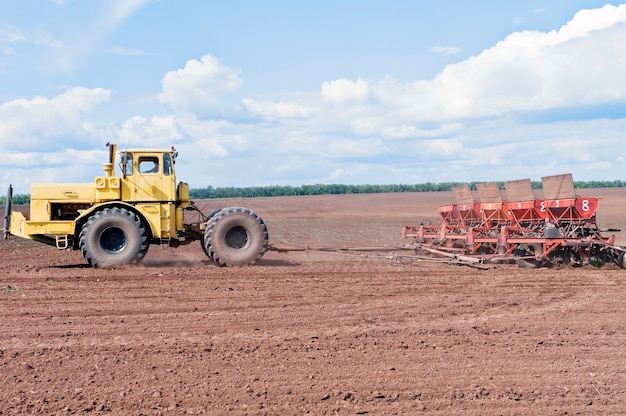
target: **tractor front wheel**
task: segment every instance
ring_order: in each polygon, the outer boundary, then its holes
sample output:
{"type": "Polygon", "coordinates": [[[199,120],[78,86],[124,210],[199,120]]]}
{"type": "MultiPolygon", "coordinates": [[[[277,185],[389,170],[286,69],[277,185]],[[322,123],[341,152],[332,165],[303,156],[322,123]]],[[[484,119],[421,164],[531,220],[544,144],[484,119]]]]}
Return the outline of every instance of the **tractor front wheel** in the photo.
{"type": "Polygon", "coordinates": [[[79,245],[83,256],[92,267],[104,267],[138,263],[145,255],[149,247],[148,234],[145,226],[136,214],[123,208],[106,208],[95,213],[89,219],[82,228],[79,238],[79,245]]]}
{"type": "Polygon", "coordinates": [[[211,217],[206,226],[204,237],[204,244],[205,252],[210,259],[223,266],[238,266],[254,264],[261,258],[268,248],[268,232],[265,223],[254,211],[239,207],[233,207],[220,210],[211,217]]]}

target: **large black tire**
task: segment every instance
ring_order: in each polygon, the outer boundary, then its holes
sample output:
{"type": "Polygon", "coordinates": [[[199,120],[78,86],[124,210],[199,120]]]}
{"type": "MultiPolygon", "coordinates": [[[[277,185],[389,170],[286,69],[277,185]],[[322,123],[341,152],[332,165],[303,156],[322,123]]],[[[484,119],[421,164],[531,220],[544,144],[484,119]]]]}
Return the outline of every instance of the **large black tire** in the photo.
{"type": "Polygon", "coordinates": [[[543,263],[543,248],[541,244],[521,244],[515,251],[515,257],[529,257],[533,256],[536,258],[522,258],[516,259],[516,262],[520,268],[539,268],[543,263]]]}
{"type": "Polygon", "coordinates": [[[149,247],[149,240],[146,228],[140,218],[134,213],[125,209],[116,207],[114,208],[106,208],[93,214],[82,228],[79,238],[79,245],[84,258],[93,267],[105,267],[139,263],[145,255],[149,247]]]}
{"type": "Polygon", "coordinates": [[[265,223],[254,211],[240,207],[223,208],[212,216],[207,225],[204,236],[204,245],[205,251],[210,259],[223,266],[235,266],[250,265],[256,263],[268,249],[268,232],[265,223]]]}
{"type": "MultiPolygon", "coordinates": [[[[199,239],[200,245],[203,251],[208,258],[213,261],[212,255],[211,253],[207,251],[207,247],[206,247],[204,239],[199,239]]],[[[208,218],[211,219],[220,211],[222,210],[220,209],[213,211],[209,216],[208,218]]]]}

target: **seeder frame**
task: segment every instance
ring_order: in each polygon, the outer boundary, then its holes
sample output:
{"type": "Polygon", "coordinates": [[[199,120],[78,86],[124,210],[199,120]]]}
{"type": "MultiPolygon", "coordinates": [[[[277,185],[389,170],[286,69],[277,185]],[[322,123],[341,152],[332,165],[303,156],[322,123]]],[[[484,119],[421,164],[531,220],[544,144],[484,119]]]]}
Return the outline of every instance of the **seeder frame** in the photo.
{"type": "Polygon", "coordinates": [[[453,189],[457,203],[438,207],[440,223],[436,225],[406,225],[401,233],[404,238],[413,238],[417,249],[437,255],[448,256],[452,254],[482,262],[500,262],[515,261],[520,267],[535,268],[543,266],[562,267],[567,265],[578,266],[585,264],[596,266],[614,264],[622,268],[626,268],[625,249],[615,245],[615,235],[606,237],[601,232],[618,230],[599,230],[596,221],[596,213],[598,206],[598,198],[576,196],[571,173],[542,177],[543,200],[535,197],[530,179],[525,179],[505,182],[506,199],[502,198],[502,193],[497,183],[476,184],[476,190],[479,197],[476,201],[468,184],[453,189]]]}

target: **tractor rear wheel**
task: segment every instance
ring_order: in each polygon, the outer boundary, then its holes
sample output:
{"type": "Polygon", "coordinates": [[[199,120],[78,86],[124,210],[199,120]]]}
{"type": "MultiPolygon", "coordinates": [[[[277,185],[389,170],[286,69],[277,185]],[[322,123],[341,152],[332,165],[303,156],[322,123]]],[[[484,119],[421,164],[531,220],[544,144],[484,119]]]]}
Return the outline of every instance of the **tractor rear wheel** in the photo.
{"type": "Polygon", "coordinates": [[[145,255],[149,247],[148,234],[145,226],[139,217],[134,213],[125,209],[117,207],[113,208],[106,208],[93,214],[82,228],[79,238],[79,245],[83,256],[92,267],[104,267],[138,263],[145,255]]]}
{"type": "Polygon", "coordinates": [[[208,257],[222,266],[237,266],[253,264],[259,260],[268,249],[268,232],[265,223],[254,211],[240,207],[223,208],[213,215],[207,224],[204,236],[204,247],[208,257]]]}

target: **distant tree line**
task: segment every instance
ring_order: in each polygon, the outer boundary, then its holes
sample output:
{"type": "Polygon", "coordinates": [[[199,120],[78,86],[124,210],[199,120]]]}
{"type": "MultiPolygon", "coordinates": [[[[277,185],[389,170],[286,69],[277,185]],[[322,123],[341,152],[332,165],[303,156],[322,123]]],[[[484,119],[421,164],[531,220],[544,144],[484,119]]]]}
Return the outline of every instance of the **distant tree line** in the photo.
{"type": "MultiPolygon", "coordinates": [[[[322,195],[351,194],[391,193],[404,192],[426,192],[449,191],[456,186],[469,185],[471,189],[475,189],[476,184],[485,182],[452,182],[432,183],[428,182],[421,184],[358,185],[324,184],[293,186],[271,186],[249,187],[211,187],[190,189],[190,196],[194,199],[239,198],[286,196],[322,195]]],[[[616,180],[612,181],[575,181],[575,188],[593,188],[626,187],[626,181],[616,180]]],[[[542,189],[542,181],[531,181],[532,187],[536,189],[542,189]]],[[[505,182],[497,182],[502,190],[505,182]]]]}
{"type": "MultiPolygon", "coordinates": [[[[30,203],[30,194],[14,194],[12,198],[14,206],[15,205],[27,204],[30,203]]],[[[0,196],[0,205],[5,205],[6,203],[6,196],[0,196]]]]}
{"type": "Polygon", "coordinates": [[[322,184],[295,186],[270,186],[248,187],[214,187],[210,186],[206,188],[194,189],[190,189],[190,194],[193,199],[230,198],[240,198],[286,196],[327,195],[350,194],[390,193],[405,192],[420,192],[443,191],[449,190],[462,183],[425,183],[408,185],[404,184],[376,185],[367,184],[363,185],[322,184]]]}
{"type": "MultiPolygon", "coordinates": [[[[429,182],[421,184],[355,185],[331,184],[322,184],[295,186],[278,186],[236,187],[211,187],[190,189],[191,199],[243,198],[289,196],[322,195],[357,194],[415,192],[427,192],[450,191],[456,186],[468,185],[474,190],[476,184],[485,182],[450,182],[434,183],[429,182]]],[[[611,181],[575,181],[575,188],[593,188],[626,187],[626,181],[615,180],[611,181]]],[[[14,194],[13,199],[14,205],[28,204],[30,200],[30,194],[14,194]]],[[[542,181],[531,181],[533,189],[542,189],[542,181]]],[[[0,205],[5,205],[7,196],[0,196],[0,205]]],[[[504,182],[497,182],[500,188],[504,189],[504,182]]]]}

